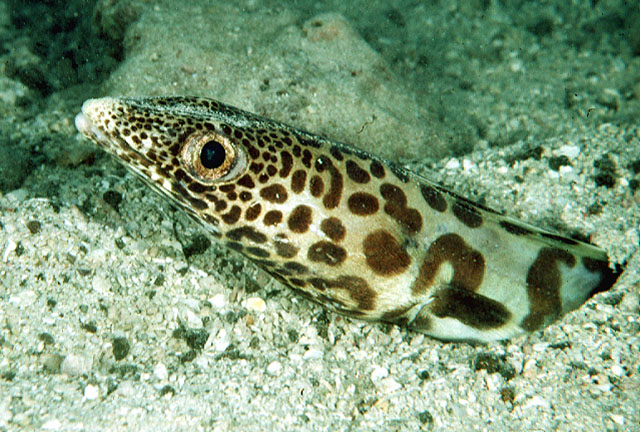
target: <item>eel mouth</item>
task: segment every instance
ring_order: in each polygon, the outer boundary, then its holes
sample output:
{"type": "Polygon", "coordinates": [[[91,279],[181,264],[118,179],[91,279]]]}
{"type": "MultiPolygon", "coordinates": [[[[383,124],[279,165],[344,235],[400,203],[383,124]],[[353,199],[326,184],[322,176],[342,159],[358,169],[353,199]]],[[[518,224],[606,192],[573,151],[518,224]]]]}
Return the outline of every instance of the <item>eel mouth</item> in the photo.
{"type": "Polygon", "coordinates": [[[103,146],[110,146],[110,140],[106,133],[99,127],[95,123],[96,117],[91,113],[95,114],[99,105],[103,103],[103,99],[89,99],[83,103],[80,114],[79,112],[75,118],[75,126],[82,135],[90,139],[103,146]]]}

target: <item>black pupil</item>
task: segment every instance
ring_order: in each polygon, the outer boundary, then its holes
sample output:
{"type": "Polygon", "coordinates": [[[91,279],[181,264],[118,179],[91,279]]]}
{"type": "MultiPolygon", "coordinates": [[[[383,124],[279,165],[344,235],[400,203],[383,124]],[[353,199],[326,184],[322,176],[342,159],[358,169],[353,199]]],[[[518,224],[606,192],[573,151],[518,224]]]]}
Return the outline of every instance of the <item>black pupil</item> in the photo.
{"type": "Polygon", "coordinates": [[[200,158],[202,166],[208,169],[214,169],[219,167],[225,162],[226,154],[225,150],[222,144],[216,141],[209,141],[205,143],[201,150],[200,158]]]}

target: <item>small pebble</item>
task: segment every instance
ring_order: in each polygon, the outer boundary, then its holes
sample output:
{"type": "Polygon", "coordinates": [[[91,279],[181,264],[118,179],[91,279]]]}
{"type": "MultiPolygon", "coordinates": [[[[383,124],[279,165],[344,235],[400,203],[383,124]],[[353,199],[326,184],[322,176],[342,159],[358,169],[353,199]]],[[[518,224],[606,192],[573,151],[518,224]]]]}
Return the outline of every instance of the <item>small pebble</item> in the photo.
{"type": "Polygon", "coordinates": [[[272,361],[267,367],[267,373],[270,375],[277,375],[282,369],[282,364],[278,361],[272,361]]]}
{"type": "Polygon", "coordinates": [[[321,359],[323,355],[323,351],[316,349],[309,349],[309,350],[305,352],[303,356],[304,360],[312,360],[321,359]]]}
{"type": "Polygon", "coordinates": [[[95,386],[90,384],[85,387],[84,392],[84,398],[87,400],[96,400],[99,396],[99,389],[95,386]]]}
{"type": "Polygon", "coordinates": [[[60,369],[61,373],[71,376],[78,376],[89,373],[91,368],[91,360],[84,356],[75,354],[69,354],[63,359],[60,369]]]}
{"type": "Polygon", "coordinates": [[[154,376],[159,380],[163,381],[168,379],[168,371],[165,365],[161,362],[160,362],[155,365],[153,372],[154,376]]]}
{"type": "Polygon", "coordinates": [[[379,388],[385,393],[391,393],[396,391],[402,388],[402,385],[397,382],[396,380],[391,377],[383,378],[380,382],[379,388]]]}
{"type": "Polygon", "coordinates": [[[41,427],[42,430],[59,430],[62,426],[61,422],[57,419],[53,419],[46,421],[41,427]]]}
{"type": "Polygon", "coordinates": [[[243,302],[243,306],[252,311],[259,312],[264,312],[266,309],[266,304],[264,300],[262,298],[258,297],[252,297],[247,299],[243,302]]]}
{"type": "Polygon", "coordinates": [[[227,302],[225,297],[224,294],[218,294],[214,296],[209,300],[212,306],[217,308],[221,308],[225,306],[227,302]]]}
{"type": "Polygon", "coordinates": [[[565,156],[571,160],[571,159],[575,159],[579,156],[580,152],[580,148],[578,146],[570,145],[563,145],[558,149],[558,153],[565,156]]]}
{"type": "Polygon", "coordinates": [[[383,367],[376,366],[371,373],[371,377],[370,375],[371,380],[375,382],[387,377],[389,374],[388,370],[385,368],[381,368],[383,367]]]}
{"type": "Polygon", "coordinates": [[[460,165],[460,163],[458,159],[452,158],[454,159],[450,159],[445,166],[445,169],[450,170],[455,170],[459,169],[460,165]]]}

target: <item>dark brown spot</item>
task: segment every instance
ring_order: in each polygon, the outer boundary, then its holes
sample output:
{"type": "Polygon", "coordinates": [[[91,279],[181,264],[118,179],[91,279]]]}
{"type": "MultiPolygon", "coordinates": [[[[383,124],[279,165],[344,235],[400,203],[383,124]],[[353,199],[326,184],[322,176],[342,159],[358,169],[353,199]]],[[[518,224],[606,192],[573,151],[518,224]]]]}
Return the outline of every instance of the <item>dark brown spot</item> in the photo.
{"type": "Polygon", "coordinates": [[[287,221],[289,229],[293,232],[298,233],[303,233],[307,231],[312,222],[312,209],[305,205],[299,205],[292,211],[287,221]]]}
{"type": "Polygon", "coordinates": [[[382,178],[385,176],[385,172],[384,168],[380,163],[376,161],[372,161],[370,167],[370,171],[373,176],[377,178],[382,178]]]}
{"type": "Polygon", "coordinates": [[[349,159],[346,163],[346,170],[348,177],[352,180],[357,183],[365,184],[370,181],[370,176],[368,172],[361,168],[356,163],[349,159]]]}
{"type": "Polygon", "coordinates": [[[447,204],[446,200],[441,192],[434,188],[428,185],[423,184],[420,187],[422,195],[429,206],[433,209],[439,212],[445,212],[447,208],[447,204]]]}
{"type": "Polygon", "coordinates": [[[246,188],[251,189],[255,187],[255,184],[252,178],[249,174],[245,174],[244,176],[240,178],[237,182],[237,184],[246,188]]]}
{"type": "Polygon", "coordinates": [[[267,173],[269,176],[273,176],[278,172],[277,168],[273,165],[271,165],[271,164],[267,166],[267,173]]]}
{"type": "Polygon", "coordinates": [[[258,174],[263,170],[265,164],[261,163],[252,162],[249,168],[253,173],[258,174]]]}
{"type": "Polygon", "coordinates": [[[258,159],[260,155],[260,151],[258,149],[253,146],[249,145],[247,148],[250,158],[254,160],[258,159]]]}
{"type": "Polygon", "coordinates": [[[242,191],[239,195],[240,200],[244,202],[250,201],[252,199],[252,195],[251,193],[246,191],[242,191]]]}
{"type": "Polygon", "coordinates": [[[523,235],[534,234],[534,231],[526,227],[519,224],[508,221],[500,221],[499,225],[508,232],[514,235],[518,236],[523,235]]]}
{"type": "Polygon", "coordinates": [[[304,274],[308,272],[308,268],[304,265],[294,261],[291,261],[284,264],[283,268],[287,271],[289,271],[296,274],[304,274]]]}
{"type": "Polygon", "coordinates": [[[291,188],[293,192],[297,194],[301,193],[304,189],[306,180],[306,171],[302,170],[296,170],[293,174],[291,180],[291,188]]]}
{"type": "Polygon", "coordinates": [[[282,235],[276,235],[273,241],[274,246],[277,254],[278,255],[284,258],[292,258],[296,256],[299,249],[290,243],[286,237],[282,235]]]}
{"type": "Polygon", "coordinates": [[[269,252],[261,248],[257,247],[245,247],[245,252],[258,257],[263,258],[268,258],[270,254],[269,253],[269,252]]]}
{"type": "Polygon", "coordinates": [[[320,228],[329,238],[335,242],[339,242],[343,240],[347,231],[339,219],[335,217],[329,217],[321,222],[320,228]]]}
{"type": "Polygon", "coordinates": [[[338,245],[327,241],[320,241],[313,244],[308,251],[307,256],[310,261],[323,263],[332,266],[336,266],[345,261],[347,253],[345,249],[338,245]]]}
{"type": "Polygon", "coordinates": [[[533,331],[554,320],[562,311],[562,301],[560,297],[560,291],[562,287],[562,275],[559,266],[560,261],[572,269],[576,263],[576,258],[572,254],[560,249],[546,247],[541,249],[535,261],[529,269],[526,280],[530,311],[520,324],[522,328],[528,331],[533,331]]]}
{"type": "Polygon", "coordinates": [[[477,228],[481,226],[483,222],[482,216],[478,210],[466,201],[457,200],[451,209],[453,213],[459,221],[470,228],[477,228]]]}
{"type": "Polygon", "coordinates": [[[241,215],[241,210],[239,206],[234,205],[230,210],[230,211],[222,215],[222,220],[227,224],[232,224],[236,223],[239,219],[241,215]]]}
{"type": "Polygon", "coordinates": [[[378,211],[379,207],[378,199],[374,196],[368,193],[364,192],[356,192],[349,196],[347,203],[349,210],[353,213],[357,215],[364,216],[373,214],[378,211]]]}
{"type": "Polygon", "coordinates": [[[473,249],[457,234],[448,233],[439,237],[430,245],[425,258],[421,266],[418,277],[411,288],[414,295],[423,295],[433,284],[436,276],[441,265],[448,261],[453,268],[454,272],[450,281],[446,281],[449,285],[465,289],[469,291],[476,291],[482,282],[485,269],[485,262],[481,253],[473,249]]]}
{"type": "Polygon", "coordinates": [[[339,171],[333,164],[330,158],[322,155],[317,158],[315,163],[315,167],[318,172],[328,171],[330,175],[330,182],[329,189],[323,198],[323,204],[328,209],[336,208],[339,204],[342,196],[343,186],[343,179],[342,175],[339,171]]]}
{"type": "Polygon", "coordinates": [[[341,161],[343,160],[343,156],[339,149],[336,145],[332,145],[330,148],[330,153],[337,161],[341,161]]]}
{"type": "Polygon", "coordinates": [[[229,239],[240,242],[244,238],[255,243],[263,243],[267,241],[267,236],[254,228],[250,226],[245,226],[243,227],[236,228],[227,232],[226,235],[229,239]]]}
{"type": "Polygon", "coordinates": [[[283,218],[283,213],[280,211],[276,210],[272,210],[265,213],[263,220],[264,225],[269,226],[273,226],[277,225],[281,222],[283,218]]]}
{"type": "Polygon", "coordinates": [[[324,188],[324,183],[323,179],[319,176],[318,175],[314,175],[310,180],[310,189],[311,195],[315,197],[319,197],[323,194],[324,188]]]}
{"type": "Polygon", "coordinates": [[[245,215],[245,219],[248,221],[252,221],[256,220],[259,216],[261,212],[261,205],[260,203],[256,203],[246,209],[245,215]]]}
{"type": "Polygon", "coordinates": [[[203,210],[208,209],[209,205],[207,202],[201,199],[189,196],[187,198],[191,205],[198,210],[203,210]]]}
{"type": "MultiPolygon", "coordinates": [[[[289,278],[288,281],[291,284],[301,287],[305,286],[307,284],[306,281],[303,280],[298,278],[289,278]]],[[[308,297],[309,298],[313,299],[314,298],[308,297]]],[[[304,292],[303,290],[302,292],[304,292]]]]}
{"type": "Polygon", "coordinates": [[[418,233],[422,228],[422,219],[421,215],[416,209],[407,207],[407,201],[405,193],[399,188],[389,183],[385,183],[380,186],[380,191],[382,196],[386,201],[384,208],[385,212],[399,223],[403,227],[412,233],[418,233]]]}
{"type": "Polygon", "coordinates": [[[377,230],[367,236],[363,242],[363,251],[366,258],[367,265],[377,274],[384,276],[391,276],[402,272],[406,270],[410,264],[411,258],[405,249],[392,234],[384,230],[377,230]]]}
{"type": "Polygon", "coordinates": [[[260,190],[260,196],[264,199],[270,202],[277,203],[283,203],[287,200],[288,196],[286,189],[282,185],[278,184],[274,184],[266,187],[260,190]]]}
{"type": "Polygon", "coordinates": [[[239,252],[243,252],[244,248],[244,245],[240,243],[231,241],[225,243],[227,247],[231,249],[239,252]]]}
{"type": "Polygon", "coordinates": [[[291,171],[293,164],[293,159],[290,153],[286,151],[282,151],[280,155],[282,166],[280,170],[279,174],[281,178],[286,178],[289,174],[291,171]]]}
{"type": "Polygon", "coordinates": [[[456,319],[464,324],[481,330],[494,328],[503,326],[510,319],[511,315],[510,311],[501,303],[488,297],[484,296],[460,287],[450,286],[437,291],[430,306],[432,313],[440,318],[449,317],[456,319]]]}
{"type": "Polygon", "coordinates": [[[301,161],[303,165],[307,168],[310,168],[311,166],[311,160],[312,156],[311,152],[307,149],[304,149],[302,153],[302,157],[301,161]]]}
{"type": "Polygon", "coordinates": [[[207,187],[197,182],[192,182],[188,184],[187,188],[191,191],[195,192],[196,193],[201,193],[208,189],[207,188],[207,187]]]}

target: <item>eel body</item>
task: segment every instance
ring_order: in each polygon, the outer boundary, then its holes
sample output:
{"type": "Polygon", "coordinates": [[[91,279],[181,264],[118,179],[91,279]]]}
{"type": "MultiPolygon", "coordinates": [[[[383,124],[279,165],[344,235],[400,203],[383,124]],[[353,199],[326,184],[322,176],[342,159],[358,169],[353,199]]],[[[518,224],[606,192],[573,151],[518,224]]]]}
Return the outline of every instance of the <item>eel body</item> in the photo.
{"type": "Polygon", "coordinates": [[[226,246],[243,254],[297,292],[335,312],[362,319],[400,324],[440,339],[486,341],[503,339],[539,329],[564,313],[583,304],[592,294],[611,288],[622,269],[610,269],[607,253],[595,246],[548,232],[509,218],[470,201],[396,165],[368,153],[208,99],[191,97],[107,98],[86,100],[75,122],[80,132],[112,155],[151,186],[179,206],[226,246]]]}

